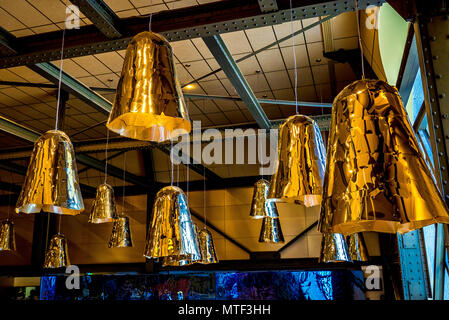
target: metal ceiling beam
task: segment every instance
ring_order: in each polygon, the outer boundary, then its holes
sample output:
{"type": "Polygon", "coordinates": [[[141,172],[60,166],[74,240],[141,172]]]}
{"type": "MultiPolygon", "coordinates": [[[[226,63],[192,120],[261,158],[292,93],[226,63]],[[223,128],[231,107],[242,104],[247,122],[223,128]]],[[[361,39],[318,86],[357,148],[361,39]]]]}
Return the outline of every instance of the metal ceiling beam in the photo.
{"type": "Polygon", "coordinates": [[[278,5],[276,0],[258,0],[259,5],[261,12],[270,12],[277,11],[278,9],[278,5]]]}
{"type": "Polygon", "coordinates": [[[220,35],[215,35],[211,37],[204,37],[203,40],[222,69],[238,94],[242,99],[255,120],[262,129],[271,129],[271,124],[260,104],[246,80],[226,46],[220,35]]]}
{"type": "MultiPolygon", "coordinates": [[[[354,1],[292,0],[293,11],[289,9],[289,1],[278,1],[278,11],[262,13],[257,1],[225,0],[196,6],[159,12],[154,14],[152,20],[152,30],[161,34],[171,41],[176,41],[201,37],[207,37],[219,34],[284,23],[290,21],[346,12],[354,10],[354,1]]],[[[139,32],[148,30],[149,17],[132,17],[119,20],[122,36],[116,39],[110,39],[101,32],[93,25],[83,26],[79,29],[66,30],[64,58],[69,58],[125,49],[130,39],[139,32]]],[[[5,68],[23,65],[28,65],[60,59],[61,31],[51,32],[17,38],[17,54],[13,54],[0,60],[0,68],[5,68]]],[[[358,0],[359,9],[365,9],[369,4],[380,5],[386,1],[358,0]]]]}
{"type": "Polygon", "coordinates": [[[119,25],[118,26],[119,19],[117,15],[105,4],[103,0],[70,0],[70,2],[79,7],[80,11],[106,36],[109,38],[117,38],[122,36],[119,25]]]}
{"type": "MultiPolygon", "coordinates": [[[[35,131],[20,125],[10,120],[0,116],[0,130],[4,131],[34,143],[41,135],[35,131]]],[[[91,167],[99,171],[104,171],[105,166],[105,162],[101,160],[92,157],[85,154],[76,154],[76,158],[79,162],[83,164],[91,167]]],[[[126,180],[142,187],[149,188],[153,186],[150,184],[143,178],[128,172],[126,172],[126,180]]],[[[123,179],[124,170],[121,169],[112,165],[108,164],[108,174],[117,178],[123,179]]]]}

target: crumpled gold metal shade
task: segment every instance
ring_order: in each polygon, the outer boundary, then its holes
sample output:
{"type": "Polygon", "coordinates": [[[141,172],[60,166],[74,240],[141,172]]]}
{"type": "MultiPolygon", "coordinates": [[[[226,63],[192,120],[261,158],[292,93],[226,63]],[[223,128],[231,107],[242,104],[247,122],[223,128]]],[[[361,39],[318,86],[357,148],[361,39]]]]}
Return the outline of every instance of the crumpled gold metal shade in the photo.
{"type": "Polygon", "coordinates": [[[97,224],[102,223],[111,222],[118,217],[114,196],[114,191],[112,187],[108,184],[104,183],[97,188],[96,195],[89,218],[88,222],[97,224]]]}
{"type": "Polygon", "coordinates": [[[198,237],[201,254],[201,260],[197,262],[202,264],[206,264],[219,263],[218,259],[216,255],[213,239],[212,235],[210,231],[206,229],[203,229],[198,232],[198,237]]]}
{"type": "Polygon", "coordinates": [[[262,225],[260,234],[259,238],[259,242],[276,243],[283,243],[284,241],[284,237],[282,232],[280,223],[279,218],[275,218],[265,217],[262,221],[262,225]]]}
{"type": "Polygon", "coordinates": [[[67,241],[64,235],[59,233],[59,234],[54,235],[51,239],[45,255],[44,268],[58,268],[65,267],[70,265],[67,246],[67,241]]]}
{"type": "Polygon", "coordinates": [[[180,188],[173,186],[169,186],[163,188],[157,193],[153,208],[153,216],[145,249],[144,256],[148,258],[174,257],[179,260],[186,260],[200,256],[200,252],[197,237],[191,217],[186,197],[184,193],[180,188]]]}
{"type": "Polygon", "coordinates": [[[41,211],[67,215],[76,215],[80,213],[84,210],[84,205],[80,189],[74,150],[69,138],[64,132],[52,130],[45,133],[36,141],[31,156],[25,180],[15,208],[17,213],[37,213],[41,211]]]}
{"type": "Polygon", "coordinates": [[[345,238],[342,234],[329,232],[323,234],[322,237],[320,252],[319,261],[320,263],[339,262],[352,262],[351,256],[350,256],[345,238]]]}
{"type": "Polygon", "coordinates": [[[134,139],[160,142],[174,138],[182,134],[190,134],[191,127],[182,91],[176,75],[175,65],[173,59],[172,48],[166,39],[162,35],[147,31],[138,34],[131,40],[127,48],[122,71],[113,105],[107,124],[109,129],[123,136],[134,139]]]}
{"type": "Polygon", "coordinates": [[[119,248],[132,247],[132,240],[129,219],[129,217],[124,216],[114,219],[112,231],[109,242],[108,247],[111,248],[119,248]]]}
{"type": "Polygon", "coordinates": [[[15,251],[16,249],[15,236],[14,223],[10,220],[5,220],[0,223],[0,251],[15,251]]]}
{"type": "Polygon", "coordinates": [[[267,200],[268,191],[270,185],[268,181],[264,179],[259,179],[254,185],[254,189],[251,207],[250,216],[255,219],[260,219],[266,217],[276,218],[280,216],[279,215],[275,203],[267,200]]]}
{"type": "Polygon", "coordinates": [[[300,115],[295,115],[290,117],[280,126],[278,142],[278,155],[277,168],[275,174],[271,177],[270,188],[268,194],[268,199],[284,202],[294,202],[308,207],[320,204],[322,196],[322,189],[325,167],[325,150],[320,131],[315,121],[306,116],[300,115]]]}
{"type": "Polygon", "coordinates": [[[345,87],[334,100],[328,150],[323,199],[321,210],[320,232],[337,232],[346,235],[366,231],[394,233],[403,233],[435,223],[449,223],[448,210],[422,154],[398,93],[395,88],[380,80],[359,80],[345,87]]]}
{"type": "Polygon", "coordinates": [[[368,251],[365,243],[364,238],[362,233],[355,233],[348,236],[347,236],[346,240],[348,248],[349,253],[353,261],[368,261],[369,259],[368,251]]]}

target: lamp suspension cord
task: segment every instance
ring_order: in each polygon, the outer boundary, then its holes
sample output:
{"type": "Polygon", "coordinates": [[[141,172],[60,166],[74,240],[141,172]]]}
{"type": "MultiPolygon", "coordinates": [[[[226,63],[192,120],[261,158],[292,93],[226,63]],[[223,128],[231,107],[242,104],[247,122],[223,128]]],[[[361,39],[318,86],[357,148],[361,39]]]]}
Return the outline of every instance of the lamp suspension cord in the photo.
{"type": "Polygon", "coordinates": [[[171,143],[171,156],[168,158],[170,158],[171,170],[171,186],[173,186],[174,176],[174,166],[172,157],[173,151],[173,140],[172,138],[170,139],[171,143]]]}
{"type": "Polygon", "coordinates": [[[122,216],[124,216],[125,208],[125,195],[126,173],[126,151],[123,156],[123,185],[122,202],[122,216]]]}
{"type": "Polygon", "coordinates": [[[203,164],[203,204],[204,222],[204,229],[206,229],[207,220],[206,213],[206,182],[205,171],[205,167],[203,164]]]}
{"type": "Polygon", "coordinates": [[[56,112],[55,131],[59,130],[58,129],[59,115],[60,102],[61,86],[62,80],[63,60],[64,43],[65,39],[65,32],[66,30],[64,26],[62,37],[61,53],[60,58],[59,77],[58,90],[57,103],[56,112]]]}
{"type": "Polygon", "coordinates": [[[365,74],[364,57],[363,48],[362,44],[360,26],[358,4],[358,0],[355,0],[355,11],[357,22],[358,39],[359,43],[361,58],[362,79],[363,81],[365,78],[365,74]]]}
{"type": "Polygon", "coordinates": [[[298,105],[298,94],[297,89],[298,83],[297,64],[296,58],[295,41],[294,33],[293,16],[292,0],[290,0],[290,11],[291,19],[290,24],[291,24],[292,44],[292,50],[294,62],[295,85],[294,89],[295,97],[295,104],[296,114],[299,114],[298,105]]]}
{"type": "MultiPolygon", "coordinates": [[[[152,20],[153,12],[151,11],[149,21],[149,31],[152,31],[151,26],[152,28],[152,20]]],[[[150,10],[151,10],[152,4],[152,0],[150,0],[150,10]]]]}
{"type": "Polygon", "coordinates": [[[106,127],[107,134],[106,139],[105,156],[105,171],[104,184],[108,183],[107,182],[107,178],[108,160],[108,151],[109,133],[109,129],[106,127]]]}

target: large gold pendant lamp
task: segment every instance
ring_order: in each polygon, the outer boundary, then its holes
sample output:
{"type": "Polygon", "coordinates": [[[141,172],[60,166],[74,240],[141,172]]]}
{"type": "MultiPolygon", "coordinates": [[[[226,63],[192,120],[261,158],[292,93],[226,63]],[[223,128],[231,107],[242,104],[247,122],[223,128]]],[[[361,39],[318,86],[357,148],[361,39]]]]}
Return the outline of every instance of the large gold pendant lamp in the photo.
{"type": "Polygon", "coordinates": [[[11,220],[8,219],[1,222],[0,223],[0,251],[15,251],[16,249],[15,237],[14,224],[11,220]]]}
{"type": "Polygon", "coordinates": [[[334,100],[328,150],[323,199],[320,220],[320,232],[332,231],[346,235],[366,231],[394,233],[403,233],[435,223],[449,223],[448,210],[425,161],[399,96],[397,89],[380,80],[358,80],[344,88],[334,100]]]}
{"type": "Polygon", "coordinates": [[[179,188],[175,186],[168,186],[163,188],[157,193],[153,208],[153,216],[145,249],[144,256],[148,258],[166,258],[166,260],[183,260],[190,261],[200,256],[197,235],[195,231],[188,206],[187,199],[183,191],[179,188]]]}
{"type": "Polygon", "coordinates": [[[37,213],[42,211],[65,215],[76,215],[80,213],[84,210],[84,205],[80,189],[74,150],[71,142],[69,138],[64,132],[57,130],[51,130],[42,135],[35,143],[26,175],[16,206],[16,213],[37,213]]]}
{"type": "Polygon", "coordinates": [[[262,225],[260,234],[259,238],[259,242],[264,243],[262,242],[271,243],[283,243],[284,239],[279,218],[264,217],[262,221],[262,225]]]}
{"type": "Polygon", "coordinates": [[[300,204],[308,207],[320,204],[322,195],[322,188],[325,166],[325,150],[320,131],[316,123],[311,118],[301,115],[295,115],[290,117],[280,126],[278,142],[278,155],[277,168],[275,174],[271,177],[270,188],[268,194],[268,198],[274,201],[289,202],[300,204]]]}
{"type": "Polygon", "coordinates": [[[181,88],[177,78],[171,45],[163,36],[149,31],[138,33],[131,41],[127,48],[126,54],[112,109],[107,124],[109,129],[123,136],[135,139],[162,142],[190,132],[191,126],[181,88]]]}

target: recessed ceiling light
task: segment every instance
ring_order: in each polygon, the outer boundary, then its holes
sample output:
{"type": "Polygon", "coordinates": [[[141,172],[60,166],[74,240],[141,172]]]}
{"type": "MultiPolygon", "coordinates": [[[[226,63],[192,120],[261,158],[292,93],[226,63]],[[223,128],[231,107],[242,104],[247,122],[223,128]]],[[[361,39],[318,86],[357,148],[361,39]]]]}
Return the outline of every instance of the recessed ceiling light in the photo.
{"type": "Polygon", "coordinates": [[[190,84],[185,87],[187,89],[193,89],[194,87],[194,85],[190,84]]]}

